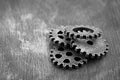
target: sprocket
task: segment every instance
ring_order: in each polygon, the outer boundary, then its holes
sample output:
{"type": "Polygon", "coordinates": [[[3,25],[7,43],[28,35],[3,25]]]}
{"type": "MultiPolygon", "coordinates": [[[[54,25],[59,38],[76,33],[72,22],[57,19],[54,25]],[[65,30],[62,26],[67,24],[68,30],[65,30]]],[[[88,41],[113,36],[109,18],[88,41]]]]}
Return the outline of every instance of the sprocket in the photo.
{"type": "Polygon", "coordinates": [[[87,63],[87,59],[83,56],[80,54],[76,54],[76,52],[73,52],[75,51],[71,48],[65,47],[64,48],[59,46],[55,47],[57,46],[52,46],[52,48],[50,50],[50,58],[53,64],[57,66],[58,67],[65,69],[75,69],[80,67],[84,64],[87,63]]]}
{"type": "Polygon", "coordinates": [[[63,33],[65,32],[64,29],[52,29],[49,33],[49,37],[52,42],[59,45],[63,46],[63,47],[67,45],[71,45],[70,44],[72,40],[72,39],[68,37],[63,33]]]}
{"type": "Polygon", "coordinates": [[[66,27],[66,35],[74,39],[97,39],[97,38],[102,36],[102,30],[96,27],[87,25],[86,26],[82,25],[70,26],[72,25],[66,27]]]}
{"type": "Polygon", "coordinates": [[[107,42],[106,41],[106,40],[101,37],[93,41],[91,40],[86,40],[86,42],[82,43],[84,42],[76,41],[72,42],[72,47],[74,47],[75,51],[86,56],[86,57],[90,56],[88,57],[99,57],[105,55],[107,52],[108,54],[108,51],[109,47],[107,42]]]}

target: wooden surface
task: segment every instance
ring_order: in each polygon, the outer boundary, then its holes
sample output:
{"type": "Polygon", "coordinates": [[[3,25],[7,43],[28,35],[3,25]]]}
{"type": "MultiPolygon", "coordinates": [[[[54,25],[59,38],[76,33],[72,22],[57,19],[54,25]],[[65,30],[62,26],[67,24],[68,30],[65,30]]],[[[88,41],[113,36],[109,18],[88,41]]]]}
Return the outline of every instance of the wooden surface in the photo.
{"type": "Polygon", "coordinates": [[[120,80],[120,25],[120,0],[0,0],[0,80],[120,80]],[[85,65],[81,68],[76,70],[62,70],[55,67],[50,63],[48,53],[49,55],[48,48],[48,40],[46,37],[48,33],[48,29],[53,28],[58,28],[58,26],[65,25],[81,25],[79,24],[89,25],[93,25],[102,29],[104,33],[104,37],[106,38],[110,45],[110,49],[108,54],[102,59],[98,61],[95,61],[85,65]]]}

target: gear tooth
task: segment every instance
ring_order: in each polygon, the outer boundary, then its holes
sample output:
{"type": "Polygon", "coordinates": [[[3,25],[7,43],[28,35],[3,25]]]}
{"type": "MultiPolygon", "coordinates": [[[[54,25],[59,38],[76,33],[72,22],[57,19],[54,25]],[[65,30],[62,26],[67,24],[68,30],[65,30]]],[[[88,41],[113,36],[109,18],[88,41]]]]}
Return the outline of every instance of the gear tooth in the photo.
{"type": "Polygon", "coordinates": [[[83,60],[80,61],[81,66],[84,64],[83,60]]]}
{"type": "Polygon", "coordinates": [[[91,53],[92,57],[96,57],[94,56],[96,55],[91,53]]]}
{"type": "Polygon", "coordinates": [[[83,33],[86,33],[88,31],[84,30],[83,29],[83,33]]]}
{"type": "Polygon", "coordinates": [[[78,31],[78,33],[81,33],[81,31],[78,31]]]}
{"type": "Polygon", "coordinates": [[[77,45],[76,50],[80,48],[78,47],[77,45]]]}
{"type": "Polygon", "coordinates": [[[82,54],[85,50],[81,48],[81,49],[82,54]]]}
{"type": "Polygon", "coordinates": [[[72,46],[76,46],[76,44],[74,42],[70,44],[72,44],[72,46]]]}
{"type": "Polygon", "coordinates": [[[78,63],[76,66],[76,69],[79,68],[78,63]]]}
{"type": "Polygon", "coordinates": [[[69,68],[72,69],[72,65],[69,65],[69,68]]]}
{"type": "Polygon", "coordinates": [[[65,64],[63,64],[63,68],[65,68],[65,64]]]}
{"type": "Polygon", "coordinates": [[[60,64],[58,61],[57,66],[60,66],[61,63],[60,64]]]}
{"type": "Polygon", "coordinates": [[[77,53],[77,51],[78,47],[76,45],[74,48],[77,53]]]}
{"type": "Polygon", "coordinates": [[[55,57],[53,61],[52,61],[54,65],[54,62],[56,62],[55,57]]]}
{"type": "Polygon", "coordinates": [[[76,45],[72,45],[74,46],[72,48],[76,50],[76,45]]]}

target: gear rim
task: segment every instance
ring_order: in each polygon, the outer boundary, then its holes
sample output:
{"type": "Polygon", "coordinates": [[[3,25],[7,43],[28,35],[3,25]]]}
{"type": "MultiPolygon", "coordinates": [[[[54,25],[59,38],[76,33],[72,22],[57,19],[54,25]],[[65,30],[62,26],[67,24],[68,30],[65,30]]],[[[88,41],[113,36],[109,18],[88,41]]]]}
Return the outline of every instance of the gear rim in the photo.
{"type": "Polygon", "coordinates": [[[52,42],[58,45],[60,45],[64,47],[65,46],[67,46],[71,44],[72,39],[66,36],[64,33],[65,32],[64,29],[52,29],[49,33],[49,37],[52,42]]]}
{"type": "Polygon", "coordinates": [[[94,58],[94,57],[100,57],[106,55],[108,53],[108,50],[109,50],[109,46],[106,40],[101,37],[101,38],[96,39],[95,42],[93,41],[93,45],[89,45],[89,44],[87,44],[87,42],[83,43],[83,45],[81,45],[81,43],[79,43],[78,42],[77,43],[75,41],[72,43],[72,47],[74,47],[75,51],[77,51],[79,53],[85,56],[85,57],[91,57],[91,58],[94,58]],[[80,44],[79,46],[78,44],[80,44]],[[102,49],[100,50],[100,49],[102,49]],[[83,45],[84,45],[84,46],[83,45]],[[91,49],[90,49],[91,48],[91,49]],[[91,51],[90,51],[91,50],[91,51]]]}
{"type": "Polygon", "coordinates": [[[87,25],[86,26],[84,25],[77,25],[73,26],[69,25],[70,26],[66,26],[66,35],[73,38],[74,39],[97,39],[97,38],[102,36],[102,30],[96,27],[87,25]],[[78,29],[79,29],[77,33],[76,30],[78,29]],[[81,32],[80,30],[81,28],[81,32]]]}
{"type": "Polygon", "coordinates": [[[53,64],[57,66],[58,67],[65,69],[76,69],[82,66],[83,64],[87,63],[87,59],[82,56],[83,55],[77,54],[73,51],[65,48],[64,47],[64,51],[58,51],[58,47],[59,48],[58,46],[57,49],[55,45],[54,47],[50,49],[50,58],[53,64]],[[59,54],[63,56],[59,59],[56,59],[56,56],[54,55],[59,54]],[[67,55],[67,52],[71,52],[72,54],[73,55],[68,54],[70,55],[67,55]],[[66,63],[64,62],[66,59],[66,63]],[[69,62],[68,60],[69,58],[69,62]],[[76,62],[75,60],[76,58],[76,62]]]}

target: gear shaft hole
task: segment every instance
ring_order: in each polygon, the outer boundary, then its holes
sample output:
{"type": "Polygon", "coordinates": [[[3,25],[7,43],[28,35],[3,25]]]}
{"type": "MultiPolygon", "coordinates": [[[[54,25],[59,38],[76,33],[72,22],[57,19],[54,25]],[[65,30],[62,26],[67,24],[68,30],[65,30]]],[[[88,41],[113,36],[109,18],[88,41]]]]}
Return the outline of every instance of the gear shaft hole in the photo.
{"type": "Polygon", "coordinates": [[[73,31],[78,33],[78,31],[84,32],[83,31],[83,30],[87,31],[94,32],[92,29],[84,27],[75,27],[77,28],[73,28],[73,31]]]}
{"type": "Polygon", "coordinates": [[[91,41],[87,41],[87,44],[92,45],[93,45],[93,42],[91,41]]]}

